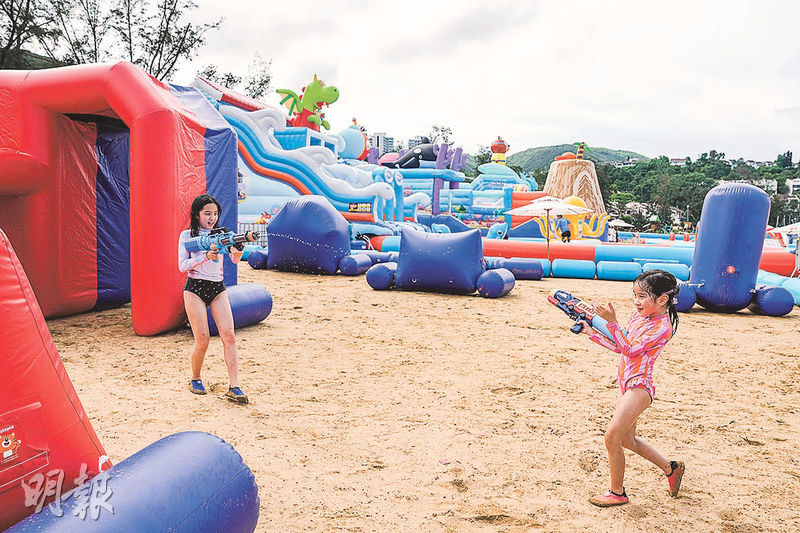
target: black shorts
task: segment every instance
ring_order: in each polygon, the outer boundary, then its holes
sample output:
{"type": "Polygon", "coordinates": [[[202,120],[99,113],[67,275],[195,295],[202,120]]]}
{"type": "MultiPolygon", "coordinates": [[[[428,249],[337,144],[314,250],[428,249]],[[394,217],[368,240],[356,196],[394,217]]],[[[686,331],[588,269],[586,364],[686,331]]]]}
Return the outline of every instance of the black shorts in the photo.
{"type": "Polygon", "coordinates": [[[218,282],[201,279],[199,279],[188,277],[184,289],[185,290],[195,294],[202,299],[206,306],[209,306],[218,295],[225,291],[225,287],[223,282],[218,282]]]}
{"type": "Polygon", "coordinates": [[[569,230],[565,230],[567,231],[563,231],[561,235],[562,235],[562,238],[570,238],[571,236],[571,231],[569,230]]]}

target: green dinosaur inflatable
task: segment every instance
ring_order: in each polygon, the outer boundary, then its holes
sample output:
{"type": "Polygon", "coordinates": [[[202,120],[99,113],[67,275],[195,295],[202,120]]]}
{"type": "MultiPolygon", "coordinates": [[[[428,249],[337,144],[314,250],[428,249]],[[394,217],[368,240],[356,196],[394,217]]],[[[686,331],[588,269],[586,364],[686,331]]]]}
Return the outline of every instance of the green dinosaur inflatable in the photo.
{"type": "Polygon", "coordinates": [[[307,127],[320,132],[320,125],[329,131],[330,125],[324,118],[324,114],[320,113],[321,106],[331,104],[339,98],[339,90],[334,86],[328,86],[315,75],[312,83],[302,89],[302,93],[299,97],[294,91],[286,89],[279,89],[275,92],[284,96],[280,103],[285,105],[294,117],[292,125],[296,127],[307,127]]]}

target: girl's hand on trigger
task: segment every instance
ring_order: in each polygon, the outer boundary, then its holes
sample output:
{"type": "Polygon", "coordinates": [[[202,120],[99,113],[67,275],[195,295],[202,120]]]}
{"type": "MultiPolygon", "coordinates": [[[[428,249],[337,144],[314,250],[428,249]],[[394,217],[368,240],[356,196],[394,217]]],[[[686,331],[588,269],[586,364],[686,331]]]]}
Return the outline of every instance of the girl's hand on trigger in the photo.
{"type": "Polygon", "coordinates": [[[580,322],[583,326],[583,328],[580,333],[588,335],[591,335],[593,332],[592,324],[585,320],[581,320],[580,322]]]}
{"type": "Polygon", "coordinates": [[[231,247],[230,250],[230,255],[237,260],[239,260],[243,257],[244,250],[239,250],[235,247],[231,247]]]}
{"type": "Polygon", "coordinates": [[[216,261],[219,257],[219,255],[215,244],[211,244],[211,250],[207,251],[206,254],[207,259],[214,261],[216,261]]]}
{"type": "Polygon", "coordinates": [[[594,307],[598,315],[609,323],[613,322],[617,322],[615,311],[612,304],[610,302],[607,304],[599,304],[594,307]]]}

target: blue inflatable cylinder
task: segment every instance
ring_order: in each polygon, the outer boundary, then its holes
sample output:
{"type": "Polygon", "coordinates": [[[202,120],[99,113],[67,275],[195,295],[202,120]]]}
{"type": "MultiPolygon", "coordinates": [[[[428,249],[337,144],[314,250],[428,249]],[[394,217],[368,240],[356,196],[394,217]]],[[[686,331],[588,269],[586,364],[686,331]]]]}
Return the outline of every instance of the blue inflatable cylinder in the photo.
{"type": "Polygon", "coordinates": [[[757,284],[777,286],[781,286],[784,280],[789,278],[770,272],[759,270],[757,277],[757,284]]]}
{"type": "Polygon", "coordinates": [[[385,252],[400,252],[401,236],[397,235],[392,235],[384,238],[381,245],[381,250],[385,252]]]}
{"type": "Polygon", "coordinates": [[[248,244],[244,246],[242,260],[248,260],[250,253],[257,250],[262,250],[267,251],[259,244],[248,244]]]}
{"type": "Polygon", "coordinates": [[[755,285],[762,251],[770,205],[769,197],[764,191],[752,185],[739,183],[726,183],[713,188],[706,196],[699,225],[690,278],[691,284],[703,284],[697,288],[697,303],[711,311],[734,312],[748,306],[753,298],[750,291],[755,285]]]}
{"type": "Polygon", "coordinates": [[[499,298],[509,293],[515,287],[515,276],[510,270],[503,268],[495,268],[497,269],[488,270],[481,274],[477,280],[477,291],[481,296],[489,298],[499,298]]]}
{"type": "Polygon", "coordinates": [[[642,271],[642,267],[639,263],[633,262],[603,261],[599,261],[596,266],[597,278],[604,280],[629,281],[633,281],[642,271]]]}
{"type": "Polygon", "coordinates": [[[783,316],[791,312],[794,306],[794,300],[792,294],[786,289],[781,287],[767,286],[761,285],[756,287],[750,307],[751,311],[769,316],[783,316]]]}
{"type": "Polygon", "coordinates": [[[696,288],[683,282],[678,283],[679,290],[677,297],[676,310],[680,312],[687,312],[696,304],[696,288]]]}
{"type": "MultiPolygon", "coordinates": [[[[113,531],[123,531],[131,533],[165,531],[176,533],[203,532],[251,532],[255,530],[259,514],[258,489],[253,474],[233,447],[218,437],[200,432],[184,432],[165,437],[117,464],[106,472],[110,476],[105,485],[106,503],[113,508],[113,514],[101,506],[96,521],[88,512],[83,519],[76,515],[81,501],[73,496],[61,502],[62,516],[58,517],[48,508],[23,520],[8,530],[16,533],[27,532],[66,533],[97,533],[113,531]]],[[[90,480],[81,487],[91,484],[90,480]]]]}
{"type": "Polygon", "coordinates": [[[263,249],[258,250],[254,250],[249,253],[247,260],[248,264],[254,269],[267,269],[267,252],[263,249]]]}
{"type": "Polygon", "coordinates": [[[672,274],[679,280],[684,281],[688,280],[690,276],[690,270],[686,265],[678,263],[663,263],[653,262],[651,263],[645,263],[642,267],[642,271],[655,270],[663,270],[672,274]]]}
{"type": "Polygon", "coordinates": [[[374,290],[383,290],[391,288],[394,282],[397,267],[396,263],[390,262],[388,263],[380,263],[373,266],[366,272],[366,281],[374,290]]]}
{"type": "Polygon", "coordinates": [[[781,283],[781,287],[782,287],[790,291],[792,294],[796,305],[800,306],[800,278],[787,278],[781,283]]]}
{"type": "MultiPolygon", "coordinates": [[[[232,311],[235,329],[259,322],[267,318],[272,309],[273,303],[272,297],[266,288],[256,283],[244,283],[227,288],[226,290],[232,311]]],[[[210,336],[218,335],[218,330],[213,318],[210,307],[207,307],[207,314],[210,336]]]]}
{"type": "Polygon", "coordinates": [[[541,280],[544,275],[544,269],[540,260],[531,258],[492,258],[491,262],[487,257],[487,268],[492,269],[506,269],[510,271],[517,280],[541,280]]]}
{"type": "Polygon", "coordinates": [[[692,265],[693,250],[690,248],[681,248],[658,246],[624,245],[612,244],[598,244],[595,248],[595,261],[608,261],[627,262],[636,259],[651,259],[655,261],[662,260],[675,260],[686,265],[692,265]]]}
{"type": "Polygon", "coordinates": [[[595,277],[596,270],[596,266],[593,261],[585,260],[555,259],[552,263],[552,272],[554,277],[577,278],[591,279],[595,277]]]}
{"type": "Polygon", "coordinates": [[[354,255],[366,255],[370,257],[372,261],[372,264],[375,264],[387,262],[397,262],[398,256],[399,254],[396,252],[385,252],[374,250],[362,250],[352,254],[354,255]]]}
{"type": "Polygon", "coordinates": [[[339,263],[339,270],[343,275],[352,276],[363,274],[365,272],[373,265],[372,259],[368,255],[360,254],[344,256],[339,263]]]}

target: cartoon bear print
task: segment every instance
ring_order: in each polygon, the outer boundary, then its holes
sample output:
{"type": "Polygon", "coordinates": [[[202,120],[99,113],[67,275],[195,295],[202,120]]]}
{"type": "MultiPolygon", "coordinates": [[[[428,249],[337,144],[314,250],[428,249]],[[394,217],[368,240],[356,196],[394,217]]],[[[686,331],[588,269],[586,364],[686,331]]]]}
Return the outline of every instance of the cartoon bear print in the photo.
{"type": "Polygon", "coordinates": [[[21,441],[17,440],[14,432],[10,432],[13,430],[13,426],[5,429],[4,433],[0,433],[0,462],[7,462],[16,458],[19,449],[21,445],[21,441]]]}

